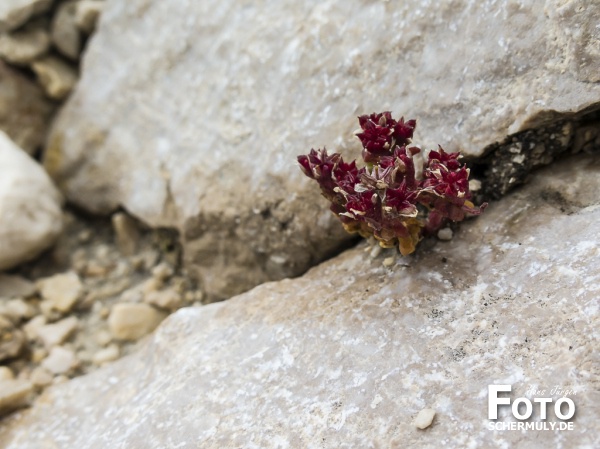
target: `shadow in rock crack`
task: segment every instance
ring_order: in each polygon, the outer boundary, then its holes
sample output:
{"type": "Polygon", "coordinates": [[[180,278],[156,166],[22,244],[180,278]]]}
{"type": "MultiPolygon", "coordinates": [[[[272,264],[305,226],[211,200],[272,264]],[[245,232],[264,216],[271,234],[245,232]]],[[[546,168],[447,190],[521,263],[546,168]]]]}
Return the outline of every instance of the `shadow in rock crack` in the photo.
{"type": "Polygon", "coordinates": [[[471,170],[471,178],[481,180],[482,188],[474,195],[475,203],[499,199],[517,186],[526,183],[530,173],[538,168],[552,163],[565,156],[578,153],[591,153],[600,151],[600,107],[596,106],[568,115],[549,115],[543,126],[523,131],[507,137],[503,142],[491,144],[486,149],[482,157],[475,159],[467,159],[467,163],[471,170]]]}

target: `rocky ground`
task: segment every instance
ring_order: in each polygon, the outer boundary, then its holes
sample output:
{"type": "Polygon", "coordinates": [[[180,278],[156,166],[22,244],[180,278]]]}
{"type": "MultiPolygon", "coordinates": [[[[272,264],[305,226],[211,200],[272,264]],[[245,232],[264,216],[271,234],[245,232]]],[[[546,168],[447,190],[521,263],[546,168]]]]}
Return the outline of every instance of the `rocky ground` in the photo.
{"type": "Polygon", "coordinates": [[[180,250],[176,235],[166,230],[148,230],[123,213],[116,213],[109,219],[86,217],[75,211],[65,212],[65,228],[56,245],[38,259],[0,276],[0,324],[2,335],[0,358],[2,382],[0,390],[0,412],[9,411],[25,403],[48,386],[91,371],[128,353],[170,313],[182,307],[202,304],[202,294],[187,278],[180,264],[180,250]]]}

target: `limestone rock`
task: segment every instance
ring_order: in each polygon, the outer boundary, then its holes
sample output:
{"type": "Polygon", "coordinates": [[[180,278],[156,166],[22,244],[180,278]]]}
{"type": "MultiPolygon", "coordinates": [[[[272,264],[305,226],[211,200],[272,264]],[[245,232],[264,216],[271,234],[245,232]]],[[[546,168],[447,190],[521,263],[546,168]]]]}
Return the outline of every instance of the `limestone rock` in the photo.
{"type": "Polygon", "coordinates": [[[39,86],[7,66],[4,62],[0,61],[0,129],[10,136],[16,144],[28,153],[32,154],[41,147],[46,137],[47,126],[56,106],[48,100],[39,86]]]}
{"type": "Polygon", "coordinates": [[[82,46],[82,40],[79,29],[76,22],[77,2],[73,1],[61,2],[53,18],[51,29],[51,35],[53,43],[60,53],[74,61],[78,61],[82,46]]]}
{"type": "Polygon", "coordinates": [[[44,301],[48,303],[50,308],[64,313],[69,312],[80,298],[83,292],[83,286],[77,274],[73,272],[67,272],[39,280],[37,284],[41,295],[44,301]]]}
{"type": "Polygon", "coordinates": [[[23,380],[0,380],[0,416],[15,409],[26,405],[28,398],[32,392],[33,388],[32,384],[30,382],[23,380]]]}
{"type": "Polygon", "coordinates": [[[77,2],[76,13],[76,24],[81,30],[87,34],[93,33],[100,15],[104,7],[105,2],[102,0],[81,0],[77,2]]]}
{"type": "MultiPolygon", "coordinates": [[[[469,447],[535,449],[596,447],[597,433],[597,334],[600,260],[597,224],[600,219],[600,165],[597,159],[581,157],[540,172],[529,186],[491,205],[479,219],[464,223],[449,243],[432,239],[413,256],[403,258],[391,270],[367,254],[365,243],[313,269],[301,278],[265,284],[229,301],[202,307],[182,309],[168,318],[140,351],[99,371],[52,388],[30,410],[0,424],[0,446],[9,449],[31,449],[45,445],[58,448],[144,447],[148,449],[192,445],[208,448],[240,447],[339,448],[440,447],[469,447]],[[549,390],[556,385],[577,391],[572,397],[577,409],[573,431],[489,431],[487,386],[491,384],[512,384],[511,398],[530,397],[530,386],[549,390]],[[426,407],[437,411],[435,424],[422,433],[413,426],[413,418],[426,407]]],[[[499,421],[509,422],[510,409],[502,406],[499,421]]]]}
{"type": "Polygon", "coordinates": [[[186,261],[211,298],[224,298],[268,280],[298,275],[339,248],[348,237],[295,164],[295,156],[323,144],[354,156],[360,148],[351,133],[356,127],[355,115],[388,109],[419,119],[415,141],[433,149],[440,143],[448,150],[462,149],[468,155],[481,155],[485,147],[516,132],[600,103],[600,85],[592,83],[600,69],[600,59],[595,48],[600,2],[576,0],[567,3],[547,0],[546,15],[543,1],[510,2],[451,0],[425,3],[415,0],[400,3],[329,0],[316,3],[273,0],[253,6],[239,0],[191,2],[189,7],[174,10],[169,3],[155,0],[107,1],[102,26],[88,47],[81,84],[55,124],[44,163],[72,201],[90,211],[108,213],[120,206],[152,226],[176,226],[183,236],[186,261]]]}
{"type": "Polygon", "coordinates": [[[35,257],[54,243],[62,229],[61,196],[44,170],[32,159],[9,139],[4,133],[0,131],[0,218],[0,270],[10,268],[35,257]]]}
{"type": "Polygon", "coordinates": [[[146,304],[128,303],[117,303],[112,309],[108,321],[110,331],[114,338],[122,340],[136,340],[152,332],[165,317],[166,315],[146,304]]]}
{"type": "Polygon", "coordinates": [[[40,14],[47,11],[52,6],[53,0],[3,0],[0,3],[0,32],[12,30],[25,23],[28,19],[34,15],[40,14]]]}
{"type": "Polygon", "coordinates": [[[12,33],[4,33],[0,34],[0,57],[9,62],[16,65],[26,65],[43,55],[48,51],[50,44],[50,38],[42,23],[38,22],[27,26],[23,30],[19,30],[12,33]]]}
{"type": "Polygon", "coordinates": [[[77,72],[74,68],[55,56],[47,56],[33,63],[32,68],[38,78],[46,93],[51,98],[57,100],[62,100],[66,98],[74,87],[78,79],[77,72]]]}

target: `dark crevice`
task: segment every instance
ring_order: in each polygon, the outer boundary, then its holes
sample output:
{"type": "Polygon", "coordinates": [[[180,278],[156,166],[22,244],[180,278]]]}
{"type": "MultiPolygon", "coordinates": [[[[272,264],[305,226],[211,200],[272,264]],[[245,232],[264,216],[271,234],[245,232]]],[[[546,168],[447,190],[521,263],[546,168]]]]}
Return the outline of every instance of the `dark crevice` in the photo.
{"type": "Polygon", "coordinates": [[[523,131],[508,137],[503,142],[491,144],[486,148],[482,157],[476,158],[467,158],[466,162],[471,169],[471,179],[478,179],[481,183],[481,189],[474,194],[475,203],[499,199],[516,187],[527,182],[529,175],[536,169],[557,161],[566,156],[582,152],[587,153],[598,152],[600,148],[600,107],[594,109],[582,111],[565,118],[556,118],[540,127],[523,131]]]}

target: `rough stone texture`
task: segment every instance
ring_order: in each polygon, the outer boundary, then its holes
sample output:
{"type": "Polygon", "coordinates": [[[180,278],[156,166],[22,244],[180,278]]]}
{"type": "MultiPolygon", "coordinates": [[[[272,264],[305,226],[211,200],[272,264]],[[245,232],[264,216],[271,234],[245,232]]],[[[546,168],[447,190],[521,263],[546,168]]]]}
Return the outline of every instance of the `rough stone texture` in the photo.
{"type": "Polygon", "coordinates": [[[62,198],[43,169],[21,149],[12,142],[6,134],[0,131],[0,270],[11,268],[38,255],[55,241],[62,229],[62,213],[61,206],[62,198]]]}
{"type": "Polygon", "coordinates": [[[0,129],[10,136],[14,142],[28,153],[32,154],[43,145],[46,135],[47,127],[56,106],[45,98],[43,91],[40,87],[14,70],[8,67],[0,60],[0,129]]]}
{"type": "Polygon", "coordinates": [[[191,2],[175,10],[165,2],[151,0],[107,3],[102,25],[89,48],[81,84],[56,123],[44,163],[73,202],[95,212],[109,212],[120,205],[152,226],[176,226],[182,231],[188,263],[195,268],[210,296],[223,298],[264,281],[298,274],[333,251],[346,237],[293,162],[296,155],[323,144],[350,153],[357,149],[351,132],[356,126],[354,115],[388,108],[418,118],[416,141],[431,148],[438,144],[479,156],[485,147],[515,132],[599,104],[600,86],[594,83],[600,68],[595,36],[600,3],[575,0],[563,6],[560,1],[485,1],[447,0],[439,2],[407,1],[402,3],[329,0],[305,2],[273,1],[252,5],[235,0],[191,2]]]}
{"type": "MultiPolygon", "coordinates": [[[[0,445],[6,449],[138,447],[151,448],[201,447],[320,448],[468,447],[541,449],[599,447],[599,368],[597,354],[600,282],[600,243],[597,225],[600,215],[600,160],[582,157],[541,172],[531,185],[490,206],[483,216],[463,225],[450,242],[431,242],[411,257],[400,258],[388,269],[380,263],[389,250],[372,259],[364,243],[296,279],[266,284],[227,302],[196,308],[182,309],[167,319],[141,351],[93,374],[50,389],[31,409],[0,424],[0,445]],[[513,384],[512,399],[527,395],[528,389],[570,388],[577,408],[573,431],[488,431],[487,385],[513,384]],[[425,407],[437,411],[433,424],[422,432],[413,425],[417,415],[425,407]]],[[[510,421],[507,409],[501,408],[500,421],[510,421]]]]}
{"type": "Polygon", "coordinates": [[[52,6],[53,0],[3,0],[0,3],[0,32],[9,31],[19,27],[32,17],[33,15],[40,14],[46,11],[52,6]]]}

